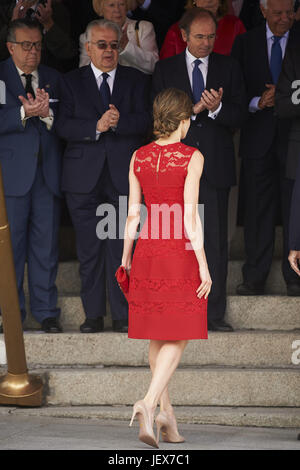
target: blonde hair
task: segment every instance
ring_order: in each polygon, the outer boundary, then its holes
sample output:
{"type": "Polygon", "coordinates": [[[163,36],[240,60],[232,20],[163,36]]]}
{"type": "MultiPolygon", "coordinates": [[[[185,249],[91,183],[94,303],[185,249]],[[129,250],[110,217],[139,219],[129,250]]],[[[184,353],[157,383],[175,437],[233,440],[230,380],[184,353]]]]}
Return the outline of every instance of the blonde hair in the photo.
{"type": "MultiPolygon", "coordinates": [[[[103,4],[104,0],[93,0],[93,3],[92,1],[94,11],[100,16],[103,16],[103,4]]],[[[126,9],[127,11],[131,8],[128,8],[128,0],[125,0],[126,5],[126,9]]]]}
{"type": "Polygon", "coordinates": [[[153,133],[156,139],[157,138],[169,137],[174,131],[176,131],[182,120],[189,119],[193,113],[193,105],[191,100],[187,94],[181,90],[174,88],[168,88],[159,93],[156,97],[153,104],[153,133]]]}

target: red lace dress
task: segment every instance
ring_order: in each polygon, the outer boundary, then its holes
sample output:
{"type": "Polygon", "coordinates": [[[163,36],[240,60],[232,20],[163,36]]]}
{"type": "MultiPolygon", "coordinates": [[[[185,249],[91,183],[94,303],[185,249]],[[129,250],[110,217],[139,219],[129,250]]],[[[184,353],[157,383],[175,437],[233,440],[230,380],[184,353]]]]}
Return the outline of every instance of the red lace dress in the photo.
{"type": "Polygon", "coordinates": [[[133,257],[130,278],[129,301],[129,321],[128,338],[166,340],[207,339],[207,300],[197,298],[196,291],[200,284],[200,280],[197,260],[188,238],[185,236],[183,216],[184,201],[183,196],[185,179],[187,174],[187,168],[195,149],[181,143],[177,143],[160,146],[154,142],[137,150],[134,165],[134,171],[141,185],[147,209],[147,217],[144,223],[137,242],[133,257]]]}

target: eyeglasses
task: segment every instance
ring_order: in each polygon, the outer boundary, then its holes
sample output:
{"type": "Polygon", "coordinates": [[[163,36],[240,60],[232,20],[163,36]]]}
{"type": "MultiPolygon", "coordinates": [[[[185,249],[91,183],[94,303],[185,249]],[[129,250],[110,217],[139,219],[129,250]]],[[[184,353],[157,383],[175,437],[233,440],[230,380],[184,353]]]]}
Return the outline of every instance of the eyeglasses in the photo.
{"type": "Polygon", "coordinates": [[[36,50],[37,51],[41,51],[42,47],[42,42],[40,41],[35,42],[23,41],[21,42],[13,41],[14,44],[20,44],[23,50],[26,51],[31,51],[34,46],[36,50]]]}
{"type": "Polygon", "coordinates": [[[110,46],[111,49],[114,50],[118,50],[119,48],[119,42],[115,41],[115,42],[108,43],[104,41],[88,41],[92,44],[96,45],[98,49],[105,50],[110,46]]]}

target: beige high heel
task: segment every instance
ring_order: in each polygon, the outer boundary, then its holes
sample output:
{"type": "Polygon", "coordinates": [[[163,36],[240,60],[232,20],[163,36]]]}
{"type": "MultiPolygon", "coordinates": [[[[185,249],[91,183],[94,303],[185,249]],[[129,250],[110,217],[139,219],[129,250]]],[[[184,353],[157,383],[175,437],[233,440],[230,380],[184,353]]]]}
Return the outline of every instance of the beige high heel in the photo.
{"type": "Polygon", "coordinates": [[[144,400],[138,400],[134,405],[131,421],[129,426],[132,426],[133,421],[136,415],[138,416],[140,429],[139,434],[139,439],[143,442],[147,444],[156,448],[160,448],[159,447],[154,434],[150,416],[145,404],[144,400]]]}
{"type": "Polygon", "coordinates": [[[185,442],[185,439],[178,433],[176,419],[174,414],[168,414],[164,411],[160,411],[155,420],[156,425],[157,429],[157,443],[159,442],[160,430],[162,434],[162,438],[164,442],[175,443],[180,443],[185,442]]]}

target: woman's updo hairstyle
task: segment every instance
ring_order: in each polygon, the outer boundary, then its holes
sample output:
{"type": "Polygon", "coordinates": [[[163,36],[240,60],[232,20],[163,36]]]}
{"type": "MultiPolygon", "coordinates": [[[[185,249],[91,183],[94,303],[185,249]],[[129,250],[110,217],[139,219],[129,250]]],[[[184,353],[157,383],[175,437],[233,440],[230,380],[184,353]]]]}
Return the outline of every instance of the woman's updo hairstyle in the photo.
{"type": "Polygon", "coordinates": [[[185,120],[191,117],[193,113],[193,105],[191,100],[187,94],[181,90],[174,88],[168,88],[159,93],[156,97],[153,104],[153,133],[155,138],[165,138],[170,136],[175,131],[176,131],[182,120],[185,120]]]}

